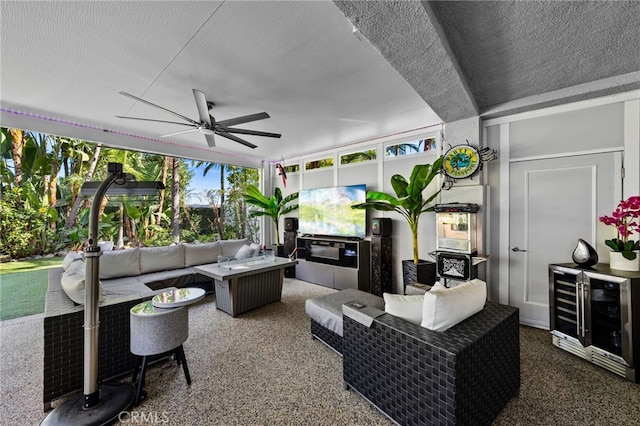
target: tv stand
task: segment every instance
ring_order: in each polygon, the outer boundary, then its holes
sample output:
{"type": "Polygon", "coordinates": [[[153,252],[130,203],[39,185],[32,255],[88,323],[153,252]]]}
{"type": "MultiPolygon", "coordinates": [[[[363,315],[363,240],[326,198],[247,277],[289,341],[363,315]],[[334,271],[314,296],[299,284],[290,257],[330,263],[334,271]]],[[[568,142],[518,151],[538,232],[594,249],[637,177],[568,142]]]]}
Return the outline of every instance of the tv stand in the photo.
{"type": "Polygon", "coordinates": [[[341,289],[351,288],[369,292],[370,288],[370,241],[359,239],[355,240],[326,237],[299,237],[297,241],[297,257],[299,261],[296,267],[296,277],[302,280],[325,286],[330,288],[341,289]]]}

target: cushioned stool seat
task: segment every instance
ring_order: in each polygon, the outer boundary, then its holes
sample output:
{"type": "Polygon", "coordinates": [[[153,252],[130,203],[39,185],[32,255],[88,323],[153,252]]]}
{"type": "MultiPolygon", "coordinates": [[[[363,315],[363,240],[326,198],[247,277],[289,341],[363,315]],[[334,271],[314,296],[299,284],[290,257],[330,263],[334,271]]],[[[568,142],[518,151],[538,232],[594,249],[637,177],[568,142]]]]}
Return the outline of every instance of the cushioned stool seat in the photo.
{"type": "Polygon", "coordinates": [[[321,341],[341,355],[342,351],[343,317],[342,308],[343,304],[351,302],[357,302],[367,306],[371,306],[380,309],[384,309],[385,304],[382,298],[369,293],[354,289],[348,289],[311,299],[305,301],[305,311],[311,320],[311,329],[312,337],[321,341]]]}

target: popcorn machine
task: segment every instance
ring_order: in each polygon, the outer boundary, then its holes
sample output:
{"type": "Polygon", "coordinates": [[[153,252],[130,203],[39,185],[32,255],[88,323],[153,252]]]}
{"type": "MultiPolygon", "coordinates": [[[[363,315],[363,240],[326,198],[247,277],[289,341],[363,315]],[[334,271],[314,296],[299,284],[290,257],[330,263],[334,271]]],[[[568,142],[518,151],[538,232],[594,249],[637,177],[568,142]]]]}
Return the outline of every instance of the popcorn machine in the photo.
{"type": "Polygon", "coordinates": [[[477,254],[477,223],[476,214],[480,208],[477,204],[459,203],[448,203],[446,204],[437,204],[434,208],[436,215],[437,232],[436,253],[437,274],[441,277],[459,280],[469,280],[477,277],[477,265],[475,261],[477,254]]]}

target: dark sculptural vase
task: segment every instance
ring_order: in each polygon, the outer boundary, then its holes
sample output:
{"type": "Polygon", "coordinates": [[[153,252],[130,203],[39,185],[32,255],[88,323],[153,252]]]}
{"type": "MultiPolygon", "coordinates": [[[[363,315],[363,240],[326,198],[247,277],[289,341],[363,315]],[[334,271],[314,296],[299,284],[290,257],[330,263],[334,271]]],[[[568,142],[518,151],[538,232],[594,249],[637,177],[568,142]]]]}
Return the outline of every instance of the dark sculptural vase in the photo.
{"type": "Polygon", "coordinates": [[[595,249],[589,244],[585,240],[579,239],[576,247],[574,250],[572,257],[574,262],[578,265],[582,267],[590,267],[598,263],[598,255],[595,249]]]}

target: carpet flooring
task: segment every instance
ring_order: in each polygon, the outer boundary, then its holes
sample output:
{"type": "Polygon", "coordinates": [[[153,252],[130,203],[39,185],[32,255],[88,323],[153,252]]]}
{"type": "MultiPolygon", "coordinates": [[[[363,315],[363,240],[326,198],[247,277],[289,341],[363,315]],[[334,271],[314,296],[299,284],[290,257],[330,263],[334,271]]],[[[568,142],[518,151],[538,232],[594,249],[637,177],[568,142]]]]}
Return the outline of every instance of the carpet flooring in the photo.
{"type": "MultiPolygon", "coordinates": [[[[193,384],[187,385],[181,368],[169,360],[159,362],[148,370],[145,389],[149,395],[141,404],[122,417],[120,424],[216,425],[391,425],[390,421],[353,392],[344,390],[342,384],[342,361],[338,355],[310,336],[309,321],[304,312],[304,300],[334,291],[293,279],[285,279],[282,300],[233,318],[215,308],[215,296],[209,296],[189,309],[190,336],[184,346],[193,384]]],[[[519,397],[513,399],[495,421],[496,425],[640,425],[640,385],[634,384],[552,346],[549,332],[521,326],[521,385],[519,397]]],[[[42,353],[43,325],[42,314],[0,322],[0,425],[38,424],[46,415],[42,410],[42,353]]]]}

